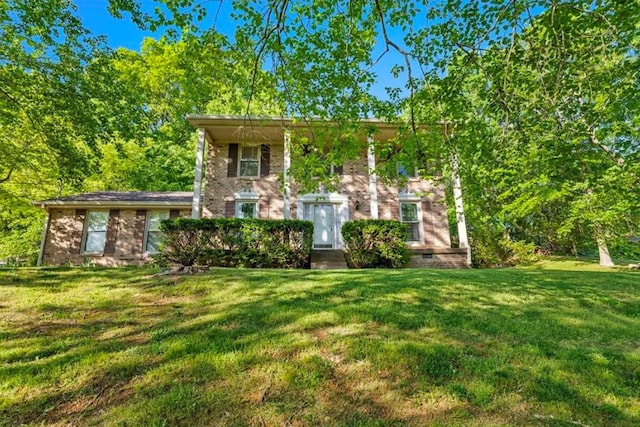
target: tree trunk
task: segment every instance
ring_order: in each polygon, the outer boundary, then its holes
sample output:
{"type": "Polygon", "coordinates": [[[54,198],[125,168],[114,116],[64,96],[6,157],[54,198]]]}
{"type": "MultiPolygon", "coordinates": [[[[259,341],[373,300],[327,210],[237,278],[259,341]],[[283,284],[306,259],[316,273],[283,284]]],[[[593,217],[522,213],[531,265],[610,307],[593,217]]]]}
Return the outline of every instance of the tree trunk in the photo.
{"type": "Polygon", "coordinates": [[[605,240],[603,231],[598,225],[595,229],[595,236],[598,247],[600,265],[604,267],[613,267],[614,264],[609,253],[608,247],[605,240]]]}

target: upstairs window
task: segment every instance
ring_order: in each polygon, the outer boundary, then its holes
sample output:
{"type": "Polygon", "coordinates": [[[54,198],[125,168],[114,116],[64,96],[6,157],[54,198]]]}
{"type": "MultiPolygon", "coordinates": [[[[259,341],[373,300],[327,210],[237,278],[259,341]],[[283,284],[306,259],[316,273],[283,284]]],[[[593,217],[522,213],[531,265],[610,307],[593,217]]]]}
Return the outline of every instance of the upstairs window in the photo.
{"type": "Polygon", "coordinates": [[[83,252],[86,253],[103,253],[105,245],[106,239],[109,211],[89,211],[86,218],[83,252]]]}
{"type": "Polygon", "coordinates": [[[408,164],[404,162],[398,162],[396,165],[396,169],[398,176],[406,178],[413,178],[417,177],[416,169],[415,165],[411,164],[408,164]]]}
{"type": "Polygon", "coordinates": [[[240,150],[239,167],[239,177],[258,177],[260,170],[260,146],[247,146],[243,145],[240,150]]]}
{"type": "Polygon", "coordinates": [[[408,224],[408,234],[407,241],[415,242],[420,240],[420,224],[418,212],[418,203],[408,203],[404,202],[400,204],[401,212],[401,222],[408,224]]]}
{"type": "Polygon", "coordinates": [[[162,243],[163,235],[160,226],[161,221],[169,219],[169,211],[149,211],[147,217],[147,221],[145,243],[145,251],[151,254],[154,254],[158,252],[162,243]]]}

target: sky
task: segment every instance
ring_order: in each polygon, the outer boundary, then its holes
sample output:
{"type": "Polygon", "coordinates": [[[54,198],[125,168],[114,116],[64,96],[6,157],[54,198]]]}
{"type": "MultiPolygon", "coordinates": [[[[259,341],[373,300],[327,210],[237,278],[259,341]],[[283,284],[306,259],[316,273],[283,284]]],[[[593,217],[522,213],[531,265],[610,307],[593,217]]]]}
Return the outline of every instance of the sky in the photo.
{"type": "MultiPolygon", "coordinates": [[[[82,20],[85,27],[94,35],[101,35],[106,37],[108,46],[115,49],[122,47],[132,50],[140,51],[144,37],[161,38],[163,30],[155,32],[141,30],[126,16],[121,19],[115,18],[108,13],[108,0],[75,0],[74,3],[77,9],[77,14],[82,20]]],[[[214,25],[217,31],[232,39],[236,25],[231,17],[231,0],[212,0],[204,2],[209,13],[204,22],[202,27],[210,27],[214,25]]],[[[393,51],[387,54],[386,61],[383,61],[374,68],[379,77],[378,82],[373,88],[373,94],[381,99],[389,99],[384,88],[390,86],[394,87],[402,86],[403,79],[394,79],[391,75],[390,70],[393,65],[402,61],[393,51]]],[[[148,5],[153,6],[153,2],[145,1],[148,5]]]]}

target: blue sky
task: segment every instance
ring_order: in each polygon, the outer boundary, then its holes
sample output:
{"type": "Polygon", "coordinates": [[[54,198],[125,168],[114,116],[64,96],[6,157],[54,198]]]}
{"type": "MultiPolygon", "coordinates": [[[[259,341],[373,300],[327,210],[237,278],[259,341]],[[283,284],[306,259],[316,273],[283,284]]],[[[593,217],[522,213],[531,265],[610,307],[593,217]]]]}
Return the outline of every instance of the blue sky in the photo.
{"type": "MultiPolygon", "coordinates": [[[[145,37],[159,38],[163,34],[162,30],[155,32],[141,30],[126,16],[122,19],[115,18],[108,13],[108,0],[74,0],[78,14],[86,28],[90,30],[93,35],[106,35],[108,47],[115,48],[123,47],[129,49],[139,51],[145,37]]],[[[231,17],[231,1],[223,0],[204,2],[209,12],[202,27],[210,27],[214,25],[217,31],[232,38],[235,28],[235,24],[231,17]]],[[[390,51],[384,60],[374,68],[378,75],[378,82],[373,89],[373,93],[380,98],[386,99],[385,86],[403,86],[404,78],[395,79],[390,75],[390,70],[394,64],[403,62],[400,56],[390,51]]],[[[156,5],[148,0],[146,4],[151,8],[156,5]]],[[[391,32],[391,36],[396,38],[401,35],[391,32]]]]}

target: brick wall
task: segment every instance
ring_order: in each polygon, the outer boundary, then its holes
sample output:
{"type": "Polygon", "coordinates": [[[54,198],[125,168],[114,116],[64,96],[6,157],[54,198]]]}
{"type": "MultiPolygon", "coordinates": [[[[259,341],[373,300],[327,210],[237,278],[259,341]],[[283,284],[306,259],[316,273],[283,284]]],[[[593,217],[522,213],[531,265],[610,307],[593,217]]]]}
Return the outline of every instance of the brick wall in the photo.
{"type": "MultiPolygon", "coordinates": [[[[252,191],[260,195],[260,201],[267,207],[265,219],[283,219],[284,197],[278,176],[282,175],[284,166],[284,142],[271,142],[270,176],[260,178],[248,178],[228,177],[229,151],[229,142],[218,142],[208,146],[203,217],[221,217],[225,215],[225,207],[227,202],[235,201],[234,193],[242,191],[252,191]]],[[[411,192],[421,195],[420,205],[423,212],[423,241],[415,242],[416,246],[447,248],[451,246],[445,198],[444,187],[431,182],[418,179],[409,179],[404,190],[411,192]]],[[[349,220],[366,219],[371,217],[368,168],[365,150],[359,159],[345,161],[343,168],[343,176],[337,192],[349,196],[349,220]]],[[[399,189],[396,182],[383,182],[379,177],[377,186],[378,194],[379,215],[381,219],[399,219],[399,189]]],[[[296,218],[297,189],[294,184],[291,193],[291,217],[296,218]]]]}
{"type": "MultiPolygon", "coordinates": [[[[81,265],[85,262],[104,266],[140,265],[150,261],[149,256],[142,251],[142,244],[143,234],[136,233],[137,209],[120,209],[115,230],[115,249],[113,254],[82,254],[81,249],[81,243],[83,234],[84,216],[78,215],[79,211],[85,210],[51,208],[49,212],[50,220],[45,242],[43,262],[47,264],[59,265],[69,263],[75,265],[81,265]]],[[[191,210],[180,210],[180,217],[190,217],[191,210]]]]}

